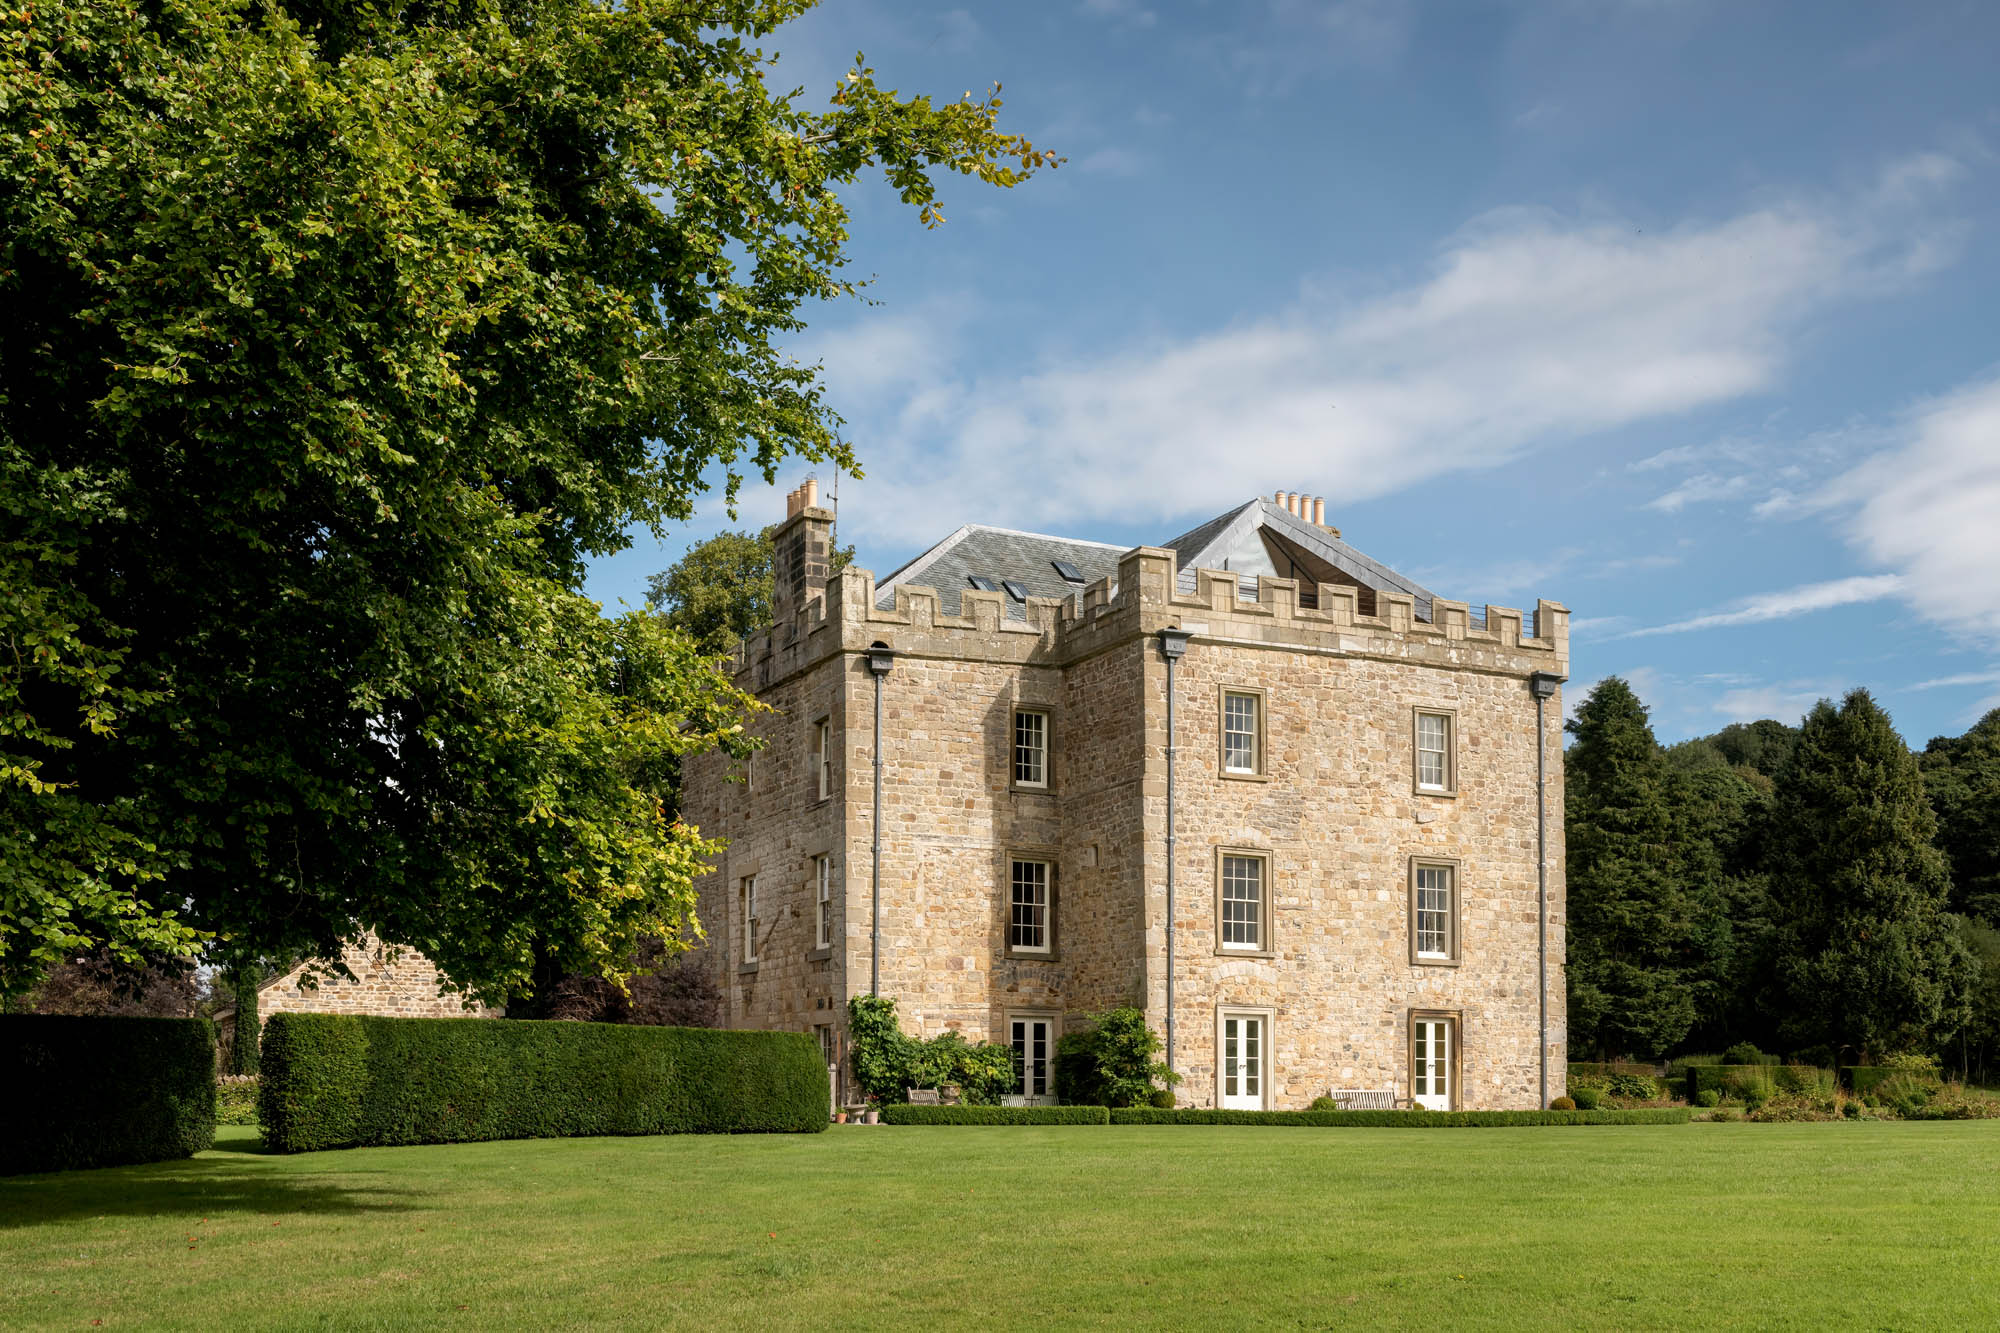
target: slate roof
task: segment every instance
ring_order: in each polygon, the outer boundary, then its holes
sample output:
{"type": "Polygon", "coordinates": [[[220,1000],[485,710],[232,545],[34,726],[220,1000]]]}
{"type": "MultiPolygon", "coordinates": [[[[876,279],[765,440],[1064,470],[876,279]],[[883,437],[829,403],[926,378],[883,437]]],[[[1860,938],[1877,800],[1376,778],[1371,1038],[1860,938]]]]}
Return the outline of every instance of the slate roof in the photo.
{"type": "MultiPolygon", "coordinates": [[[[1414,598],[1417,619],[1430,620],[1433,594],[1426,588],[1370,558],[1321,527],[1295,515],[1273,501],[1260,497],[1224,514],[1163,545],[1176,551],[1180,591],[1191,594],[1197,591],[1195,571],[1202,568],[1222,568],[1220,552],[1228,549],[1239,536],[1254,528],[1263,527],[1293,545],[1313,555],[1367,587],[1408,594],[1414,598]]],[[[1239,580],[1239,587],[1245,596],[1256,596],[1256,577],[1251,575],[1239,580]]]]}
{"type": "MultiPolygon", "coordinates": [[[[877,584],[877,608],[894,609],[896,585],[930,586],[939,592],[941,614],[960,615],[960,593],[971,587],[970,576],[978,575],[995,581],[1013,580],[1023,584],[1030,596],[1060,598],[1078,595],[1086,584],[1116,574],[1118,558],[1128,548],[1105,543],[1043,535],[981,525],[965,525],[877,584]],[[1070,562],[1084,575],[1085,583],[1071,583],[1060,577],[1052,563],[1055,559],[1070,562]]],[[[1009,619],[1025,620],[1025,606],[1008,595],[1003,605],[1009,619]]]]}
{"type": "MultiPolygon", "coordinates": [[[[1079,594],[1085,585],[1066,581],[1054,570],[1053,560],[1068,561],[1083,573],[1086,584],[1116,573],[1123,546],[978,525],[965,525],[877,584],[877,608],[893,610],[897,585],[934,587],[940,595],[942,614],[961,615],[960,596],[973,576],[1021,582],[1030,596],[1069,597],[1079,594]]],[[[1243,504],[1162,545],[1177,552],[1181,591],[1196,592],[1196,568],[1221,569],[1225,552],[1260,527],[1370,588],[1411,594],[1420,620],[1431,618],[1431,592],[1356,550],[1323,528],[1301,519],[1268,499],[1258,498],[1243,504]]],[[[1257,596],[1257,575],[1249,572],[1238,581],[1243,597],[1257,596]]],[[[1025,606],[1010,596],[1004,602],[1007,617],[1025,621],[1025,606]]]]}

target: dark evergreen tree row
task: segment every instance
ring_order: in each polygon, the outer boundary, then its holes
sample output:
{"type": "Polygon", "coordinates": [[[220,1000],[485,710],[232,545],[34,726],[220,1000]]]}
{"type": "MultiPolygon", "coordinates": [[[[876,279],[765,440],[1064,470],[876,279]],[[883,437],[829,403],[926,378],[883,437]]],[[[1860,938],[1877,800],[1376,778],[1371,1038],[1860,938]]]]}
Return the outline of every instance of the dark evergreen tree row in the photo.
{"type": "Polygon", "coordinates": [[[1569,1039],[1575,1058],[1649,1057],[1747,1042],[1849,1063],[1904,1051],[1933,1052],[1977,1074],[2000,1061],[2000,710],[1957,738],[1941,738],[1914,756],[1866,690],[1817,705],[1796,728],[1765,719],[1663,749],[1651,731],[1646,707],[1623,679],[1607,678],[1591,692],[1568,725],[1567,834],[1569,1039]]]}

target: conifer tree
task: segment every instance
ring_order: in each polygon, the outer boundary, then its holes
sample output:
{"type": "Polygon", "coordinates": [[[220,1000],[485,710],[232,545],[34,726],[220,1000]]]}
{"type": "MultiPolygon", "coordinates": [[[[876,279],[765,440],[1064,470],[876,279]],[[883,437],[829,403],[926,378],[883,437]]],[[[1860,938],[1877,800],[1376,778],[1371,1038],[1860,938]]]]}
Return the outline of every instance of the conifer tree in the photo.
{"type": "Polygon", "coordinates": [[[1949,861],[1953,882],[1953,909],[2000,927],[2000,708],[1989,712],[1961,737],[1932,739],[1920,761],[1927,793],[1938,822],[1937,842],[1949,861]]]}
{"type": "Polygon", "coordinates": [[[1681,879],[1670,776],[1648,721],[1647,709],[1624,680],[1610,676],[1596,686],[1566,728],[1576,738],[1566,757],[1567,939],[1570,1050],[1575,1054],[1663,1054],[1681,1041],[1698,1017],[1697,997],[1689,963],[1698,957],[1699,914],[1681,879]]]}
{"type": "Polygon", "coordinates": [[[1777,921],[1776,978],[1794,1038],[1851,1048],[1865,1058],[1920,1046],[1948,1014],[1961,1011],[1974,969],[1947,908],[1950,882],[1944,857],[1933,844],[1935,823],[1916,760],[1868,692],[1856,689],[1837,708],[1824,699],[1806,716],[1790,759],[1777,778],[1770,860],[1777,921]]]}

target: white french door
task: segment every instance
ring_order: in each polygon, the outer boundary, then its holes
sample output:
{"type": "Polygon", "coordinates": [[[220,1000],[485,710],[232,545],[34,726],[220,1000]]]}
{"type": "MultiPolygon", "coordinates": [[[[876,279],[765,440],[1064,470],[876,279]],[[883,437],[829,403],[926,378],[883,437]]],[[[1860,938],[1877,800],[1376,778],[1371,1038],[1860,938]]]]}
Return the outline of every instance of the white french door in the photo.
{"type": "Polygon", "coordinates": [[[1015,1083],[1010,1103],[1027,1105],[1054,1102],[1050,1087],[1053,1049],[1053,1020],[1048,1017],[1014,1017],[1010,1022],[1010,1041],[1014,1055],[1015,1083]]]}
{"type": "Polygon", "coordinates": [[[1221,1108],[1226,1109],[1264,1110],[1264,1060],[1267,1035],[1265,1019],[1256,1015],[1225,1014],[1222,1018],[1222,1073],[1221,1108]]]}
{"type": "Polygon", "coordinates": [[[1437,1018],[1420,1018],[1413,1021],[1412,1100],[1417,1107],[1442,1111],[1451,1109],[1452,1020],[1437,1018]]]}

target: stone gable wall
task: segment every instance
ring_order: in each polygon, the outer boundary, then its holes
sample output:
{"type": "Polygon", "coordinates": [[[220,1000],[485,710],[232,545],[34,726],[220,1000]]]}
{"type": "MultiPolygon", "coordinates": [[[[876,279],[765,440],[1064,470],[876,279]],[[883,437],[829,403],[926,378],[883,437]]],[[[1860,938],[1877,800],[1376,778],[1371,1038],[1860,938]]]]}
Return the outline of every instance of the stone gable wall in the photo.
{"type": "Polygon", "coordinates": [[[347,946],[341,960],[354,976],[321,975],[315,984],[309,984],[310,965],[304,965],[259,988],[259,1018],[278,1013],[320,1013],[396,1017],[495,1017],[502,1011],[477,1004],[468,1009],[461,995],[440,992],[441,977],[432,961],[411,948],[390,948],[371,936],[347,946]]]}

